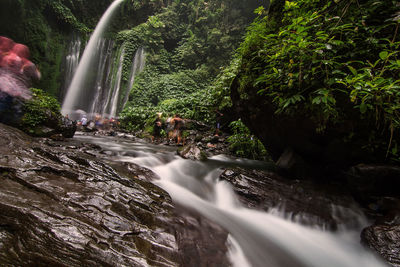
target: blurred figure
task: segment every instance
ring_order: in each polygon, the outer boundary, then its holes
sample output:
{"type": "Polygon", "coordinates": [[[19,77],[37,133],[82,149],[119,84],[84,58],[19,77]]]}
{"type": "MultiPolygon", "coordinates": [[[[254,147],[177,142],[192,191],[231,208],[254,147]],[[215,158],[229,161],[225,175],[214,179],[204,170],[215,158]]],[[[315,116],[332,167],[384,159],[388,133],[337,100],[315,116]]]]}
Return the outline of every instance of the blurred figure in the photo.
{"type": "Polygon", "coordinates": [[[84,130],[86,130],[88,122],[86,115],[83,115],[81,120],[81,124],[84,130]]]}
{"type": "Polygon", "coordinates": [[[0,122],[11,124],[16,124],[23,115],[22,107],[24,101],[28,100],[33,96],[29,88],[31,87],[32,81],[40,79],[40,73],[36,66],[29,59],[30,53],[28,47],[22,44],[15,43],[14,41],[4,36],[0,36],[0,122]]]}
{"type": "Polygon", "coordinates": [[[19,98],[23,100],[27,100],[31,98],[31,93],[29,89],[31,85],[32,81],[40,79],[40,73],[36,66],[29,59],[30,53],[28,47],[22,44],[19,44],[4,36],[0,36],[0,91],[12,97],[19,98]]]}
{"type": "Polygon", "coordinates": [[[154,141],[159,141],[161,137],[162,121],[161,119],[162,113],[158,113],[157,112],[155,121],[153,123],[153,128],[152,143],[154,143],[154,141]]]}
{"type": "Polygon", "coordinates": [[[174,138],[177,145],[181,144],[182,140],[182,133],[184,126],[184,121],[180,116],[179,114],[175,114],[175,117],[171,120],[174,126],[173,131],[173,138],[174,138]]]}

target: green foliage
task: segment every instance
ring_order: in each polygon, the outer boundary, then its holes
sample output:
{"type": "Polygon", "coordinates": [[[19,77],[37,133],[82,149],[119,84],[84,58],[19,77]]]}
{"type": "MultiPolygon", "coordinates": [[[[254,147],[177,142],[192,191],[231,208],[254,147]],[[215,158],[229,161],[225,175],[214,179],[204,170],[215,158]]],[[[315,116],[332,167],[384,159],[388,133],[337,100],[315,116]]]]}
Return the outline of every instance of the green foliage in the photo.
{"type": "MultiPolygon", "coordinates": [[[[235,0],[209,1],[197,0],[195,1],[170,1],[163,11],[148,18],[146,22],[139,25],[128,31],[122,31],[117,36],[117,41],[126,43],[128,58],[132,58],[138,47],[144,47],[146,52],[146,66],[143,72],[135,78],[135,82],[129,97],[129,103],[124,113],[138,121],[138,125],[143,125],[144,119],[137,112],[141,112],[141,108],[150,109],[155,112],[163,112],[167,115],[178,113],[185,118],[209,122],[213,120],[215,106],[230,106],[228,87],[228,81],[224,82],[217,76],[223,66],[228,64],[234,50],[238,46],[246,27],[253,17],[253,9],[258,5],[256,0],[245,3],[235,0]],[[215,91],[216,87],[221,88],[215,91]]],[[[226,74],[227,80],[233,77],[231,68],[227,68],[226,74]]],[[[129,62],[124,68],[124,78],[129,72],[129,62]]]]}
{"type": "Polygon", "coordinates": [[[68,7],[64,5],[61,1],[62,0],[53,0],[48,2],[50,8],[55,15],[59,24],[62,24],[75,30],[82,33],[87,33],[90,31],[89,30],[86,25],[85,25],[77,20],[77,19],[68,7]]]}
{"type": "Polygon", "coordinates": [[[120,126],[125,129],[129,131],[136,131],[144,128],[146,124],[147,122],[147,124],[152,120],[154,120],[154,115],[156,112],[154,111],[154,107],[134,107],[130,106],[126,108],[120,113],[120,126]]]}
{"type": "Polygon", "coordinates": [[[24,113],[21,124],[22,128],[28,132],[33,132],[33,130],[36,126],[45,124],[49,118],[61,118],[60,110],[61,108],[59,102],[53,97],[49,95],[40,89],[31,89],[33,96],[32,100],[27,101],[24,107],[24,113]]]}
{"type": "Polygon", "coordinates": [[[131,102],[127,106],[121,115],[129,117],[137,123],[137,127],[129,126],[129,128],[139,128],[145,125],[147,118],[151,117],[157,112],[162,112],[167,116],[171,116],[178,112],[183,117],[187,119],[201,120],[206,121],[211,119],[207,103],[211,101],[207,100],[211,95],[205,91],[209,82],[206,72],[200,69],[192,71],[190,70],[182,71],[170,74],[163,74],[159,73],[163,69],[158,69],[151,65],[146,67],[141,74],[137,76],[134,86],[130,95],[131,102]]]}
{"type": "Polygon", "coordinates": [[[245,126],[241,120],[231,122],[229,126],[232,128],[233,134],[229,136],[227,140],[230,145],[230,149],[236,156],[254,159],[264,160],[267,156],[267,152],[260,140],[255,137],[251,134],[249,129],[245,126]]]}
{"type": "Polygon", "coordinates": [[[213,89],[208,93],[211,94],[211,99],[213,106],[218,106],[218,110],[223,110],[232,106],[230,95],[230,87],[233,80],[236,76],[238,72],[239,63],[240,63],[240,56],[235,56],[230,65],[225,68],[223,68],[212,86],[209,88],[213,89]]]}
{"type": "Polygon", "coordinates": [[[399,129],[400,102],[399,85],[400,87],[399,20],[398,15],[400,8],[397,2],[389,0],[381,1],[373,0],[357,2],[353,1],[298,0],[284,2],[282,14],[272,14],[267,17],[259,16],[249,28],[245,40],[238,51],[241,57],[241,76],[239,92],[242,98],[255,93],[273,105],[276,113],[291,116],[295,114],[307,114],[316,124],[316,131],[322,132],[330,125],[341,123],[347,120],[361,120],[365,124],[375,121],[376,130],[384,132],[391,132],[391,140],[394,130],[399,129]]]}

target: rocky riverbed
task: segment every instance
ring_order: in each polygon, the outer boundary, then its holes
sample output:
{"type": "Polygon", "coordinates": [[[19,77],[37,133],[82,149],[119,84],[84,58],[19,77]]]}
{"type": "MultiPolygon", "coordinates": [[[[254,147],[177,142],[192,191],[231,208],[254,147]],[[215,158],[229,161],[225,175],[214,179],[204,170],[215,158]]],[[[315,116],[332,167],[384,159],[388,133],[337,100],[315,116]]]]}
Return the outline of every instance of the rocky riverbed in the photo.
{"type": "MultiPolygon", "coordinates": [[[[0,124],[0,199],[0,263],[5,265],[68,266],[96,265],[113,266],[232,266],[227,256],[227,232],[207,219],[174,205],[166,192],[150,182],[158,177],[153,172],[132,163],[115,162],[109,159],[112,151],[95,145],[71,139],[60,141],[43,138],[32,138],[13,128],[0,124]]],[[[351,191],[345,192],[339,186],[316,185],[312,182],[284,178],[269,170],[253,170],[227,167],[220,178],[232,184],[243,205],[255,209],[282,212],[287,217],[300,223],[335,231],[345,224],[349,226],[357,224],[358,215],[350,216],[336,207],[351,210],[355,202],[351,191]]],[[[368,215],[371,225],[362,231],[362,242],[382,256],[391,266],[400,266],[399,251],[400,228],[397,198],[381,198],[363,207],[362,212],[368,215]]],[[[196,159],[207,146],[192,144],[185,157],[196,159]]],[[[215,144],[222,149],[223,143],[222,139],[215,144]]],[[[213,151],[205,151],[207,156],[213,151]]]]}
{"type": "Polygon", "coordinates": [[[179,213],[174,207],[168,194],[149,181],[155,178],[152,173],[133,164],[111,167],[90,152],[99,151],[97,146],[73,142],[61,144],[48,139],[34,139],[16,129],[0,124],[0,200],[0,265],[42,266],[190,266],[194,263],[204,266],[209,263],[215,266],[230,266],[225,254],[226,233],[213,223],[195,214],[179,213]]]}

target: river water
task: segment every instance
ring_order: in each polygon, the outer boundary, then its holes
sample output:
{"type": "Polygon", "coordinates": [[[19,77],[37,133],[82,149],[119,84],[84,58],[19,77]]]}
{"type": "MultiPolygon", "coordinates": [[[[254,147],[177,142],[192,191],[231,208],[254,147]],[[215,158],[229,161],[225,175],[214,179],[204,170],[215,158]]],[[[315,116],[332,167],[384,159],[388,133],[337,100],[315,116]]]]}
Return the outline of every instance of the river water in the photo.
{"type": "Polygon", "coordinates": [[[263,168],[263,163],[255,161],[235,159],[222,155],[215,156],[204,162],[183,159],[176,155],[176,148],[162,145],[152,145],[142,141],[131,141],[122,138],[86,136],[77,134],[75,138],[81,141],[97,144],[105,150],[113,152],[110,161],[131,162],[150,169],[160,177],[154,183],[167,191],[175,202],[188,209],[196,211],[221,226],[229,232],[229,237],[227,241],[230,258],[233,266],[242,267],[250,266],[271,267],[311,266],[320,267],[354,267],[361,266],[369,267],[386,266],[382,261],[366,250],[359,244],[359,234],[362,228],[367,225],[367,220],[357,211],[349,211],[348,216],[357,216],[358,226],[348,227],[344,226],[333,232],[319,228],[301,225],[285,218],[284,213],[272,208],[270,212],[253,210],[243,207],[239,202],[229,182],[219,180],[220,175],[225,167],[238,165],[249,168],[263,168]]]}

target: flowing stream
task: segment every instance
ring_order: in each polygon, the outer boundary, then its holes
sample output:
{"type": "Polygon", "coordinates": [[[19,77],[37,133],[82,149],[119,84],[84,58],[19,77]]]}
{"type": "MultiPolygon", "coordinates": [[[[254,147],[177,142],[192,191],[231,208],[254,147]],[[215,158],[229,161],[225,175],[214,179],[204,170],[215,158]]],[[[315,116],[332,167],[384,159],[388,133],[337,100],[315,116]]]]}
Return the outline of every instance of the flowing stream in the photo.
{"type": "MultiPolygon", "coordinates": [[[[160,179],[153,182],[169,192],[173,201],[190,210],[194,210],[218,224],[228,231],[229,256],[233,265],[238,267],[255,266],[285,267],[290,266],[343,267],[367,266],[374,267],[387,266],[359,244],[359,234],[361,229],[366,226],[366,219],[357,214],[359,223],[358,229],[347,227],[341,227],[335,232],[302,225],[284,218],[281,212],[277,212],[273,209],[269,212],[253,210],[243,207],[239,202],[232,188],[227,182],[218,180],[223,167],[238,165],[249,168],[259,168],[263,165],[256,161],[236,159],[221,155],[215,156],[204,162],[183,159],[176,155],[176,148],[165,146],[157,146],[142,142],[136,142],[114,137],[99,137],[76,135],[77,140],[98,144],[107,151],[112,151],[114,156],[110,157],[111,161],[131,162],[150,169],[158,175],[160,179]]],[[[353,212],[347,216],[355,216],[353,212]]]]}

